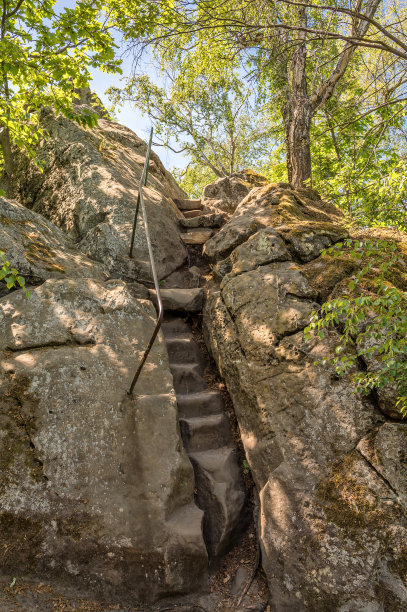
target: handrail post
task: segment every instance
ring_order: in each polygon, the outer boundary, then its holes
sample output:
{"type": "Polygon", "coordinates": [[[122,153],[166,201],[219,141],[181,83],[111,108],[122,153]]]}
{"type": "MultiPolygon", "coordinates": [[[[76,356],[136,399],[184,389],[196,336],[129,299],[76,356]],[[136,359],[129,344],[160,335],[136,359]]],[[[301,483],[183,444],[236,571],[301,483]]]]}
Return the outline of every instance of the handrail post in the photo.
{"type": "Polygon", "coordinates": [[[127,394],[132,395],[135,386],[152,347],[159,332],[162,322],[164,313],[159,284],[152,247],[143,195],[143,188],[147,183],[149,162],[150,158],[153,133],[153,128],[151,128],[150,137],[143,171],[139,185],[139,189],[130,248],[130,257],[132,257],[139,207],[141,207],[144,223],[144,227],[151,266],[153,279],[158,303],[158,315],[156,325],[152,335],[139,364],[127,394]]]}
{"type": "Polygon", "coordinates": [[[139,185],[138,195],[135,214],[133,225],[129,257],[132,258],[137,223],[139,211],[140,201],[140,195],[142,190],[142,186],[147,184],[149,163],[150,159],[151,150],[153,133],[153,128],[151,128],[149,142],[147,148],[146,157],[139,185]]]}

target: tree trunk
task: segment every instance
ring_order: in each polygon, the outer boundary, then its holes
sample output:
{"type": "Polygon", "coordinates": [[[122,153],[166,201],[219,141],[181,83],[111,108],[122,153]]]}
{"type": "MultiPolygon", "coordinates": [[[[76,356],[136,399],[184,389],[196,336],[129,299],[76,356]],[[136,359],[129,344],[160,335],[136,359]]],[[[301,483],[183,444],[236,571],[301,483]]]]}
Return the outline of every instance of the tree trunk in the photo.
{"type": "MultiPolygon", "coordinates": [[[[310,141],[310,134],[312,115],[312,108],[307,89],[307,68],[306,64],[307,54],[307,42],[305,32],[300,32],[298,36],[299,42],[292,56],[291,68],[292,76],[291,90],[283,114],[286,135],[287,163],[289,181],[295,189],[303,186],[312,178],[310,141]]],[[[307,10],[304,5],[297,9],[298,24],[307,27],[307,10]]]]}
{"type": "Polygon", "coordinates": [[[308,98],[305,98],[292,100],[289,109],[287,108],[283,114],[286,134],[287,164],[289,182],[296,188],[302,187],[310,181],[312,176],[311,164],[310,135],[312,115],[312,110],[308,98]]]}
{"type": "Polygon", "coordinates": [[[13,170],[13,155],[11,146],[9,129],[4,127],[0,134],[0,146],[2,151],[3,157],[3,168],[2,173],[0,177],[0,189],[4,190],[8,194],[9,192],[13,170]]]}

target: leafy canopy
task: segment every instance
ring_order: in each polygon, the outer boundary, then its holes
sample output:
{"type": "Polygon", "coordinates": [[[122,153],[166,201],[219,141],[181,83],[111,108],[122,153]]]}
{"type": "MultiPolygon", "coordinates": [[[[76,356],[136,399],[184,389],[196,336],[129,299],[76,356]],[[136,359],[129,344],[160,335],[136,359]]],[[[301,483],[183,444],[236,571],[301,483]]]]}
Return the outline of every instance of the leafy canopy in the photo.
{"type": "MultiPolygon", "coordinates": [[[[98,0],[79,0],[73,8],[64,8],[58,15],[54,10],[55,0],[45,0],[41,3],[31,0],[4,0],[0,8],[0,58],[0,127],[9,131],[11,141],[29,155],[34,156],[36,146],[43,133],[38,120],[38,110],[45,105],[54,105],[56,112],[73,117],[72,105],[75,99],[75,88],[86,87],[90,79],[89,66],[96,67],[109,72],[119,70],[120,62],[114,56],[115,45],[107,16],[103,13],[104,5],[98,0]]],[[[74,116],[84,123],[92,124],[94,118],[88,115],[74,116]]]]}
{"type": "Polygon", "coordinates": [[[117,106],[128,100],[149,117],[155,128],[155,137],[159,145],[164,146],[175,152],[181,152],[188,156],[189,164],[185,173],[177,172],[178,178],[182,177],[182,185],[195,192],[216,177],[227,176],[243,167],[264,165],[268,136],[268,126],[252,88],[247,86],[239,72],[236,62],[219,68],[214,75],[207,68],[206,57],[212,53],[206,52],[203,56],[199,53],[185,53],[172,49],[163,54],[155,48],[154,59],[160,71],[160,86],[147,75],[130,77],[123,89],[115,88],[108,90],[111,99],[117,106]]]}

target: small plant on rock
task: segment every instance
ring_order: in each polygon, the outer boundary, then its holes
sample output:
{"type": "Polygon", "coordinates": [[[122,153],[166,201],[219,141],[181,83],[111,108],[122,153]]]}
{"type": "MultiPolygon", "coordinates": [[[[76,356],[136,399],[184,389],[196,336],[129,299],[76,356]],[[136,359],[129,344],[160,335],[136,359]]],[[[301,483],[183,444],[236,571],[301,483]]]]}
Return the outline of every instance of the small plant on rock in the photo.
{"type": "Polygon", "coordinates": [[[407,415],[407,293],[403,288],[407,286],[406,264],[396,242],[381,240],[356,241],[349,239],[343,243],[339,243],[329,249],[322,251],[322,255],[329,255],[336,257],[346,254],[360,265],[357,273],[350,279],[341,296],[325,302],[319,312],[312,312],[310,325],[304,330],[306,342],[315,334],[323,338],[328,327],[334,327],[340,330],[341,336],[335,350],[335,357],[321,361],[322,365],[328,362],[334,365],[338,374],[342,375],[351,371],[361,359],[367,367],[366,371],[357,370],[353,377],[358,391],[367,394],[374,389],[379,389],[391,384],[397,391],[397,405],[404,416],[407,415]]]}
{"type": "Polygon", "coordinates": [[[23,289],[25,293],[27,298],[31,298],[31,292],[28,291],[25,286],[25,281],[24,277],[20,276],[16,268],[10,268],[10,263],[7,259],[4,252],[0,250],[0,280],[3,280],[6,284],[8,289],[12,289],[18,285],[23,289]]]}

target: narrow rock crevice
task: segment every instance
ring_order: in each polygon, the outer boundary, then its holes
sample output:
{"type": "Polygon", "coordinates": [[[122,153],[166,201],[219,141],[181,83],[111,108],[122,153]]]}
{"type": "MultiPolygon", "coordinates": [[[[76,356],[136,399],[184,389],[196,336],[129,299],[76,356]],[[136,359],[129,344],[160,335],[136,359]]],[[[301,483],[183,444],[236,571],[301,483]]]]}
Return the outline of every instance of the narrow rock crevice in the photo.
{"type": "Polygon", "coordinates": [[[28,344],[28,343],[23,346],[18,348],[9,346],[6,346],[4,350],[12,352],[14,354],[18,354],[23,353],[28,351],[32,351],[46,349],[58,349],[64,347],[81,347],[85,348],[91,346],[95,346],[97,342],[93,339],[89,339],[82,341],[77,340],[71,337],[71,338],[57,342],[52,342],[40,344],[28,344]]]}
{"type": "Polygon", "coordinates": [[[364,461],[369,467],[378,477],[382,481],[383,481],[386,486],[391,490],[395,497],[397,501],[401,501],[401,500],[400,496],[397,491],[391,484],[383,475],[368,459],[361,451],[359,448],[354,449],[357,451],[364,461]]]}

